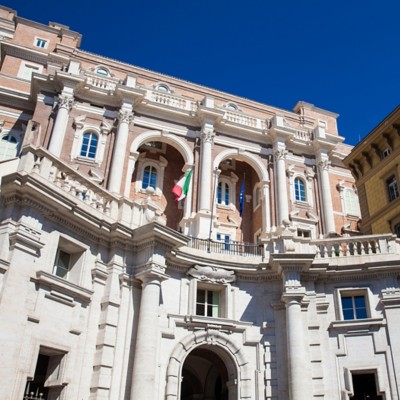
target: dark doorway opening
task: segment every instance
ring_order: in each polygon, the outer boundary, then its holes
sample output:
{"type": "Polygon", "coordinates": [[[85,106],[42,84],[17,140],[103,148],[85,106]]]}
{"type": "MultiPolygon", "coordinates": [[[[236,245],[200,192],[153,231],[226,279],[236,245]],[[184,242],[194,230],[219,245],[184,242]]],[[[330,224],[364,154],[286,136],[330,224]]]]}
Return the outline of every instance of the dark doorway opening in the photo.
{"type": "Polygon", "coordinates": [[[190,353],[186,359],[182,369],[181,400],[200,400],[204,399],[211,400],[229,400],[229,393],[227,384],[228,380],[228,371],[222,359],[215,353],[205,348],[197,348],[190,353]]]}
{"type": "Polygon", "coordinates": [[[354,396],[350,397],[350,400],[384,400],[383,396],[377,394],[376,377],[375,373],[368,373],[358,374],[354,373],[352,376],[353,386],[354,392],[354,396]]]}

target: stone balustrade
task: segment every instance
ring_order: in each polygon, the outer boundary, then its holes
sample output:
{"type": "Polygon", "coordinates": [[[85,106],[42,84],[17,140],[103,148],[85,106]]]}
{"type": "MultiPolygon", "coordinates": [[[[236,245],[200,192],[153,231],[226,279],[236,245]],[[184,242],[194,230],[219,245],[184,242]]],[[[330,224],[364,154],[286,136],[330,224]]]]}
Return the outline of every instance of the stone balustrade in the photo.
{"type": "Polygon", "coordinates": [[[115,91],[117,84],[120,83],[118,79],[110,77],[106,77],[100,76],[94,73],[86,71],[85,74],[85,86],[88,88],[101,90],[102,91],[111,92],[115,91]]]}
{"type": "Polygon", "coordinates": [[[370,235],[347,237],[341,237],[318,240],[309,242],[311,243],[309,244],[315,246],[316,258],[338,258],[360,256],[377,255],[400,254],[400,242],[393,234],[379,234],[377,235],[370,235]]]}
{"type": "Polygon", "coordinates": [[[222,123],[227,122],[246,127],[254,129],[263,130],[267,129],[267,120],[259,118],[248,115],[241,112],[237,112],[231,111],[226,110],[222,119],[222,123]]]}
{"type": "Polygon", "coordinates": [[[160,92],[156,90],[147,90],[145,97],[145,99],[151,102],[166,106],[185,111],[191,112],[195,112],[197,108],[197,102],[192,100],[186,99],[186,98],[168,93],[160,92]]]}

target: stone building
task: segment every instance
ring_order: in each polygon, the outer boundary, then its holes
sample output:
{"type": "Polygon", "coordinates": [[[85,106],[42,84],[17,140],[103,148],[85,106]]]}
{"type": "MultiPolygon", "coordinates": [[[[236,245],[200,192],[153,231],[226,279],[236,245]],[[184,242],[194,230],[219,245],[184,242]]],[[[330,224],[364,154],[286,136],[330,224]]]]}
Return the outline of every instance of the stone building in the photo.
{"type": "Polygon", "coordinates": [[[0,7],[1,62],[0,67],[0,168],[1,174],[0,253],[0,399],[7,400],[30,398],[93,400],[214,399],[329,400],[360,399],[399,399],[400,333],[399,241],[391,234],[357,236],[359,213],[353,176],[342,162],[351,149],[338,134],[335,114],[301,101],[289,112],[80,50],[81,35],[53,22],[46,26],[17,16],[15,11],[0,7]],[[189,177],[186,197],[176,203],[172,189],[183,176],[189,177]]]}
{"type": "Polygon", "coordinates": [[[362,221],[361,229],[364,234],[375,234],[391,232],[400,238],[400,195],[399,188],[400,166],[400,107],[398,107],[392,112],[358,144],[344,160],[345,164],[349,167],[355,178],[361,207],[362,221]]]}

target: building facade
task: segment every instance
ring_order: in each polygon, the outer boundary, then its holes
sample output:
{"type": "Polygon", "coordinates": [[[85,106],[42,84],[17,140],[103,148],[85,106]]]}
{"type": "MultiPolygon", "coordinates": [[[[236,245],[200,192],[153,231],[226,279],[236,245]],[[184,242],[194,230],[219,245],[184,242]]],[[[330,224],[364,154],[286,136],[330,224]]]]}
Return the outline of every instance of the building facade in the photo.
{"type": "Polygon", "coordinates": [[[18,17],[15,11],[1,6],[0,131],[1,210],[0,215],[0,398],[6,400],[30,398],[63,399],[183,399],[357,400],[362,398],[399,399],[400,324],[399,241],[391,234],[360,236],[356,226],[360,215],[353,176],[342,162],[351,149],[338,134],[335,114],[300,101],[291,112],[244,99],[80,50],[81,36],[64,25],[51,23],[47,26],[18,17]],[[186,198],[177,202],[171,190],[183,176],[189,177],[186,198]]]}
{"type": "Polygon", "coordinates": [[[362,221],[361,229],[363,233],[368,234],[391,232],[400,238],[400,194],[399,190],[400,164],[400,107],[398,107],[390,114],[356,146],[344,160],[345,164],[350,168],[355,179],[361,207],[362,221]]]}

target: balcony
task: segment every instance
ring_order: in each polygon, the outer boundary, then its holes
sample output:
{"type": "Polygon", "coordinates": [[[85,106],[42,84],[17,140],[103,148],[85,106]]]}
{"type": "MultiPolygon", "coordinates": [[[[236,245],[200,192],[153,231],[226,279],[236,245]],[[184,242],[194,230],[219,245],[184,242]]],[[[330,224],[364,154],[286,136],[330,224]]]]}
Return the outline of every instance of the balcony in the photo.
{"type": "Polygon", "coordinates": [[[113,94],[117,86],[120,82],[120,80],[115,78],[109,77],[100,76],[93,72],[85,71],[84,73],[85,79],[84,88],[91,91],[103,94],[109,95],[113,94]]]}
{"type": "Polygon", "coordinates": [[[142,103],[148,106],[161,110],[168,111],[172,111],[176,113],[188,116],[194,116],[197,109],[197,102],[193,100],[180,96],[169,93],[162,92],[155,90],[147,90],[142,103]]]}
{"type": "Polygon", "coordinates": [[[260,133],[268,128],[268,120],[251,116],[242,112],[229,110],[224,110],[224,114],[220,123],[221,125],[230,126],[228,127],[244,130],[242,129],[259,132],[260,133]]]}

